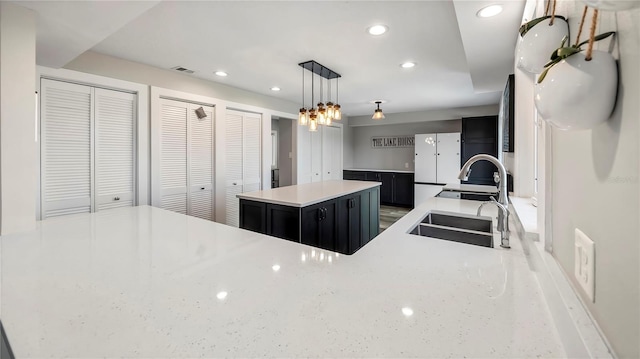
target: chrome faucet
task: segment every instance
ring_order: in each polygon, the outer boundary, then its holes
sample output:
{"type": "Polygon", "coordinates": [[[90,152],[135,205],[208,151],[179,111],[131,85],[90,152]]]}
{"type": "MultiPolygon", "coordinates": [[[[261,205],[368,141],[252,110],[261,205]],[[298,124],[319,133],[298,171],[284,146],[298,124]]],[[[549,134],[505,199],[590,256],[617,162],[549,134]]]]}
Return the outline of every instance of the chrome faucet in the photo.
{"type": "Polygon", "coordinates": [[[488,204],[493,204],[497,206],[499,210],[498,223],[498,228],[501,232],[501,247],[506,248],[510,248],[509,239],[509,230],[508,223],[509,211],[507,207],[500,203],[491,195],[490,201],[483,202],[478,208],[477,212],[477,216],[481,216],[481,212],[483,207],[488,204]]]}
{"type": "MultiPolygon", "coordinates": [[[[462,180],[468,180],[471,170],[471,166],[476,162],[482,160],[488,161],[495,165],[498,169],[500,178],[499,187],[499,196],[497,202],[493,197],[491,202],[485,202],[488,203],[495,203],[500,210],[498,214],[498,222],[497,227],[501,234],[501,247],[506,248],[510,248],[509,241],[509,236],[510,234],[508,220],[509,214],[508,207],[509,205],[507,187],[507,173],[503,164],[496,158],[487,154],[479,154],[472,157],[463,165],[459,174],[458,178],[462,180]]],[[[486,203],[483,203],[478,210],[478,216],[482,207],[486,203]]]]}

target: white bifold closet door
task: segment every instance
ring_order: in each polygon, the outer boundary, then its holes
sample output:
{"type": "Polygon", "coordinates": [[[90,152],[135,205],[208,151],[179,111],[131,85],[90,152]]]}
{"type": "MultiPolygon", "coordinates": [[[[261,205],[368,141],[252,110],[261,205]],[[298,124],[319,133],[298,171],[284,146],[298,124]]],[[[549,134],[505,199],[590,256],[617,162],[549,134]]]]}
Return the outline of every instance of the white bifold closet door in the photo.
{"type": "Polygon", "coordinates": [[[133,116],[135,108],[135,95],[127,93],[95,88],[95,184],[96,188],[95,205],[98,211],[114,208],[132,206],[134,205],[135,175],[134,171],[135,165],[135,144],[133,116]]]}
{"type": "Polygon", "coordinates": [[[52,80],[45,79],[41,80],[41,219],[69,214],[84,213],[134,205],[135,181],[135,113],[136,95],[123,92],[52,80]]]}
{"type": "Polygon", "coordinates": [[[160,99],[160,125],[159,178],[160,194],[159,202],[153,204],[165,209],[210,220],[213,220],[213,130],[213,107],[166,99],[160,99]],[[199,107],[203,107],[206,117],[199,119],[194,111],[199,107]]]}
{"type": "Polygon", "coordinates": [[[261,149],[262,144],[261,137],[261,115],[231,110],[227,110],[225,126],[225,147],[226,153],[225,157],[226,181],[226,224],[239,227],[239,199],[235,196],[241,193],[261,190],[262,181],[261,172],[262,168],[261,163],[262,156],[261,149]]]}

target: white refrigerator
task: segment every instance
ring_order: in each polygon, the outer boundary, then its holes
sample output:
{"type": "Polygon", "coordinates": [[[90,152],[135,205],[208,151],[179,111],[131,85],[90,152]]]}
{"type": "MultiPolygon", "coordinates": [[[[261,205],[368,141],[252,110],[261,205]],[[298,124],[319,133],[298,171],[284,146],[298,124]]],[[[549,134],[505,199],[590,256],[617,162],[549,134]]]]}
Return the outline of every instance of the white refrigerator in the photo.
{"type": "Polygon", "coordinates": [[[415,187],[414,191],[415,195],[415,207],[423,202],[441,192],[444,185],[451,183],[460,183],[458,176],[461,167],[460,158],[461,150],[460,133],[436,133],[432,134],[415,134],[415,187]]]}

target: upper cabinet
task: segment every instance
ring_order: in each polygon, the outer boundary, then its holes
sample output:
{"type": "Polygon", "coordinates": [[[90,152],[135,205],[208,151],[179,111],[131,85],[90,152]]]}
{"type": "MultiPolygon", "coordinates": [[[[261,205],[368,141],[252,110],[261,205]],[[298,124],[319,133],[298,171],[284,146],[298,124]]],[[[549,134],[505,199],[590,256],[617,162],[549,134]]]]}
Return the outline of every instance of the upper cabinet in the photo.
{"type": "Polygon", "coordinates": [[[434,183],[443,184],[457,182],[460,169],[461,168],[460,157],[461,148],[460,143],[460,133],[440,133],[436,134],[415,134],[415,181],[421,183],[434,183]]]}
{"type": "MultiPolygon", "coordinates": [[[[486,116],[482,117],[462,118],[462,157],[461,159],[463,164],[469,159],[477,154],[488,154],[498,158],[498,116],[486,116]]],[[[492,173],[497,172],[497,167],[488,161],[479,161],[473,165],[469,178],[465,183],[471,184],[488,185],[495,185],[492,173]]]]}
{"type": "Polygon", "coordinates": [[[91,212],[126,206],[133,206],[135,202],[135,148],[136,94],[46,79],[41,79],[41,204],[41,219],[68,214],[91,212]]]}

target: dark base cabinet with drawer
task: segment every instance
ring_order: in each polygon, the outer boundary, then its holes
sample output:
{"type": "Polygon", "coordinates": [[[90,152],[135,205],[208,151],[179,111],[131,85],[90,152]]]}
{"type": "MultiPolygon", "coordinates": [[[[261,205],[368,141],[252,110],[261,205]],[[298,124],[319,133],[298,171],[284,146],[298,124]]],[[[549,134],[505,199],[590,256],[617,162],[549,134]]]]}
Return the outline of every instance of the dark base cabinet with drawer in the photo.
{"type": "Polygon", "coordinates": [[[242,199],[240,199],[240,228],[246,229],[284,239],[312,246],[345,254],[353,254],[372,239],[379,234],[379,188],[375,187],[301,208],[242,199]]]}
{"type": "Polygon", "coordinates": [[[343,180],[361,180],[381,182],[380,191],[380,204],[393,206],[414,208],[414,174],[403,172],[383,172],[369,171],[343,170],[343,180]]]}

